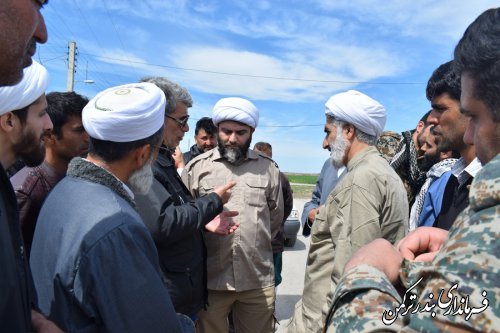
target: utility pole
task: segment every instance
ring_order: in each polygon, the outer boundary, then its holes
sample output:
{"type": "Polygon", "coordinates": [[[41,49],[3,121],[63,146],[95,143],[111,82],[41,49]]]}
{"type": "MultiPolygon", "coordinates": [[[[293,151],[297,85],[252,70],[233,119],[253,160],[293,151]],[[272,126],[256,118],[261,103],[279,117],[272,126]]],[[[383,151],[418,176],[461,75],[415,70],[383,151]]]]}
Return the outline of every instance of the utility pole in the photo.
{"type": "Polygon", "coordinates": [[[67,91],[69,92],[73,91],[74,87],[75,62],[76,60],[76,42],[72,41],[69,43],[68,54],[68,62],[67,83],[67,91]]]}

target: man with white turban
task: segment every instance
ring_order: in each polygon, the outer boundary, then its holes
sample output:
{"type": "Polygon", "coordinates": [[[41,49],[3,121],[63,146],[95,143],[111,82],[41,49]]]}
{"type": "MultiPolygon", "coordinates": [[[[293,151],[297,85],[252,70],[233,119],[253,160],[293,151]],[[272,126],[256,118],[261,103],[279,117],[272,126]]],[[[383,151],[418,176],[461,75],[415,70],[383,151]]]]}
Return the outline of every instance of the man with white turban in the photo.
{"type": "Polygon", "coordinates": [[[110,88],[100,93],[87,104],[82,113],[82,122],[90,138],[88,158],[74,158],[69,164],[66,177],[58,183],[46,200],[40,212],[33,240],[30,261],[34,280],[38,293],[40,309],[65,330],[69,332],[81,331],[96,332],[192,332],[194,328],[189,318],[176,315],[167,290],[164,286],[158,263],[158,257],[154,243],[136,209],[133,192],[144,193],[149,190],[153,177],[151,165],[157,154],[163,131],[164,112],[166,104],[163,92],[151,83],[137,83],[110,88]]]}
{"type": "Polygon", "coordinates": [[[208,310],[199,312],[198,332],[205,333],[228,332],[228,315],[232,309],[235,331],[246,333],[266,333],[273,332],[274,294],[274,281],[273,254],[271,241],[279,230],[283,217],[283,201],[278,167],[272,160],[249,149],[252,137],[259,120],[259,111],[250,101],[240,98],[223,98],[215,104],[212,118],[217,128],[218,149],[213,149],[196,157],[187,164],[182,176],[184,182],[195,198],[206,196],[216,188],[232,180],[236,181],[230,199],[224,206],[224,210],[240,212],[233,220],[241,226],[226,238],[211,234],[206,234],[208,291],[208,310]]]}
{"type": "Polygon", "coordinates": [[[5,171],[18,159],[22,159],[27,165],[36,166],[43,161],[45,151],[43,147],[42,138],[45,133],[52,129],[52,123],[46,111],[47,103],[45,96],[45,91],[49,82],[48,74],[45,68],[34,61],[31,66],[24,69],[23,78],[18,84],[8,87],[0,87],[0,264],[3,272],[0,276],[0,327],[7,332],[27,332],[33,329],[40,331],[42,326],[48,325],[57,332],[57,328],[36,311],[32,310],[32,306],[36,305],[36,299],[35,292],[31,286],[31,274],[27,266],[24,246],[19,225],[19,217],[15,194],[5,171]]]}
{"type": "Polygon", "coordinates": [[[381,104],[361,92],[352,90],[332,96],[326,103],[325,139],[329,142],[331,149],[331,162],[336,167],[346,166],[347,169],[326,200],[324,209],[320,209],[311,230],[311,241],[305,276],[303,298],[296,306],[294,316],[284,329],[289,333],[322,332],[333,293],[347,261],[357,249],[377,238],[385,238],[393,244],[405,236],[407,229],[408,206],[403,185],[399,177],[377,150],[375,146],[378,136],[382,133],[386,120],[385,109],[381,104]]]}

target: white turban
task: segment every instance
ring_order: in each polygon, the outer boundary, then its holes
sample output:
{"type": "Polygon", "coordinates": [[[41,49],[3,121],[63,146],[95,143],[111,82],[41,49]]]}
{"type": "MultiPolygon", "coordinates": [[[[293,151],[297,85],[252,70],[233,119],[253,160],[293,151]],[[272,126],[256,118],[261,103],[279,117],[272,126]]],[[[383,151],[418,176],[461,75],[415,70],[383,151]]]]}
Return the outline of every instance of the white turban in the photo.
{"type": "Polygon", "coordinates": [[[358,129],[370,135],[379,137],[383,130],[386,122],[386,114],[385,109],[379,102],[360,92],[353,90],[349,90],[349,91],[337,94],[329,98],[325,105],[325,114],[354,125],[358,129]]]}
{"type": "Polygon", "coordinates": [[[236,97],[232,97],[228,98],[223,98],[218,101],[215,105],[213,109],[213,115],[212,119],[216,127],[220,122],[227,121],[236,121],[247,125],[253,128],[257,128],[259,117],[259,112],[255,105],[249,101],[245,99],[236,97]]]}
{"type": "Polygon", "coordinates": [[[27,107],[38,99],[38,98],[44,94],[49,84],[49,76],[47,70],[41,65],[34,60],[33,63],[23,71],[23,78],[19,83],[13,86],[0,87],[0,115],[27,107]]]}
{"type": "Polygon", "coordinates": [[[152,83],[136,83],[113,87],[103,91],[93,98],[85,107],[82,112],[82,122],[86,131],[90,137],[97,139],[115,142],[130,142],[140,140],[149,137],[158,131],[163,126],[166,103],[165,95],[162,90],[152,83]]]}

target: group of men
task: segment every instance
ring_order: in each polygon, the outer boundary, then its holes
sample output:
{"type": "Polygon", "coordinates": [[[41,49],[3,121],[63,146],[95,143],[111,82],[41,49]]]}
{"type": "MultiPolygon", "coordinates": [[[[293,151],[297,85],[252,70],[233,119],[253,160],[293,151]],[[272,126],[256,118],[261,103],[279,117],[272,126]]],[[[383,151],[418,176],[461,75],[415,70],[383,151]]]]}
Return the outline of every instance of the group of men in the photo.
{"type": "MultiPolygon", "coordinates": [[[[363,219],[357,216],[359,201],[368,204],[373,196],[365,195],[362,200],[356,199],[353,190],[348,213],[338,213],[345,206],[338,194],[352,180],[348,177],[353,170],[351,146],[344,155],[348,172],[338,178],[341,171],[336,168],[335,145],[339,148],[343,146],[335,142],[331,145],[333,167],[323,169],[310,202],[306,204],[302,218],[305,230],[311,230],[311,246],[308,257],[303,298],[286,328],[287,332],[309,332],[434,331],[493,331],[500,322],[500,316],[497,298],[500,287],[498,253],[500,180],[498,155],[500,138],[499,111],[500,12],[499,8],[486,11],[471,24],[456,48],[454,60],[439,66],[430,77],[426,91],[432,109],[423,116],[415,130],[402,133],[398,146],[388,149],[386,139],[381,144],[380,152],[395,151],[394,156],[387,159],[404,182],[408,201],[412,204],[408,227],[412,232],[398,242],[383,235],[373,235],[374,241],[367,239],[361,244],[353,239],[363,219]],[[346,248],[352,251],[337,273],[335,263],[341,259],[346,248]],[[335,179],[327,184],[324,179],[335,179]]],[[[327,123],[325,140],[329,139],[328,114],[337,117],[331,98],[326,105],[327,123]]],[[[358,132],[367,124],[358,119],[348,120],[358,132]]],[[[383,204],[392,197],[386,195],[373,206],[386,213],[383,204]]],[[[340,113],[341,121],[348,115],[354,117],[355,111],[340,113]]],[[[390,220],[382,216],[376,223],[382,226],[390,220]]],[[[372,161],[371,168],[382,161],[372,161]]],[[[361,187],[376,190],[377,186],[361,187]]],[[[373,112],[373,105],[366,112],[373,112]]]]}
{"type": "MultiPolygon", "coordinates": [[[[275,286],[281,282],[280,229],[292,205],[290,186],[272,158],[272,147],[262,142],[250,149],[253,134],[259,123],[259,110],[250,100],[234,97],[222,98],[214,105],[212,118],[200,120],[195,133],[197,144],[184,156],[186,163],[181,176],[174,160],[176,148],[189,128],[188,121],[192,99],[187,89],[163,77],[146,77],[139,82],[108,88],[89,100],[75,93],[52,93],[45,96],[49,78],[46,68],[31,60],[37,44],[48,40],[41,10],[45,0],[5,0],[0,7],[0,63],[0,261],[5,270],[0,279],[0,327],[9,332],[195,332],[215,332],[227,332],[230,312],[236,332],[272,332],[274,328],[275,286]],[[9,180],[5,171],[17,162],[26,165],[9,180]]],[[[289,332],[397,330],[494,330],[500,320],[498,297],[499,170],[500,108],[500,8],[483,13],[466,31],[455,51],[455,60],[438,68],[429,81],[427,94],[433,109],[416,131],[403,140],[393,161],[400,166],[403,156],[410,158],[411,194],[416,198],[412,215],[419,225],[431,225],[439,228],[418,228],[407,236],[409,208],[403,181],[375,147],[386,123],[386,111],[379,102],[354,89],[334,95],[327,101],[324,146],[332,155],[311,208],[304,214],[311,237],[303,298],[285,329],[289,332]],[[451,312],[431,311],[438,301],[425,299],[436,294],[441,308],[443,290],[447,290],[451,312]],[[418,292],[405,299],[397,292],[401,287],[418,292]],[[427,302],[428,310],[409,313],[411,307],[427,302]],[[441,192],[442,203],[435,209],[433,196],[441,192]],[[425,159],[418,163],[417,145],[425,159]],[[461,159],[449,163],[454,151],[461,159]]]]}

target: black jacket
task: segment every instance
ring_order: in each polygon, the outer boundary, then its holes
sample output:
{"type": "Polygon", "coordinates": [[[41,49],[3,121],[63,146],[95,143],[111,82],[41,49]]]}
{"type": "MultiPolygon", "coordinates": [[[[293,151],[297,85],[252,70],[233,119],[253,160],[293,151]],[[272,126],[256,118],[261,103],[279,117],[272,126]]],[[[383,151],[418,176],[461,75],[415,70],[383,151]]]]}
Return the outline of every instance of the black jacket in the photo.
{"type": "Polygon", "coordinates": [[[188,152],[183,153],[183,159],[185,164],[186,164],[191,160],[204,152],[198,148],[197,144],[194,144],[190,149],[188,152]]]}
{"type": "Polygon", "coordinates": [[[0,164],[0,265],[2,272],[0,275],[0,330],[3,332],[31,332],[31,309],[36,301],[31,273],[28,267],[25,255],[24,247],[19,224],[16,198],[10,182],[2,166],[0,164]]]}
{"type": "Polygon", "coordinates": [[[206,274],[206,248],[204,242],[204,226],[223,211],[223,203],[215,192],[203,198],[193,199],[177,172],[171,153],[167,151],[162,151],[153,165],[155,180],[154,186],[162,186],[162,190],[144,197],[137,196],[136,200],[140,213],[152,235],[158,250],[161,267],[166,279],[166,284],[176,311],[190,316],[196,313],[207,304],[206,274]],[[145,212],[153,201],[160,203],[161,207],[155,209],[155,218],[150,212],[145,212]],[[159,208],[159,216],[156,214],[159,208]]]}

